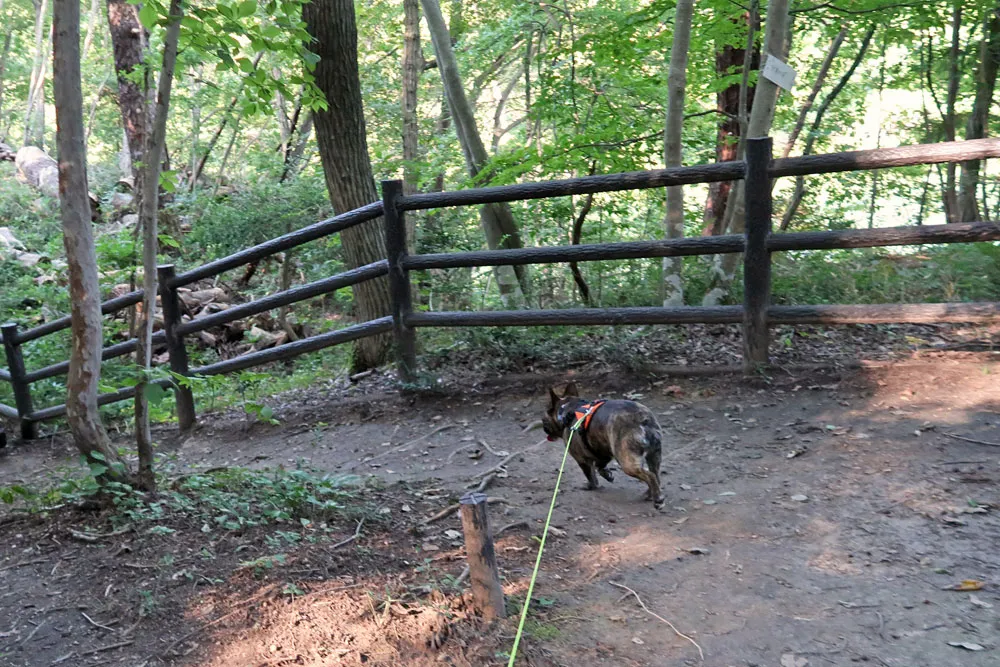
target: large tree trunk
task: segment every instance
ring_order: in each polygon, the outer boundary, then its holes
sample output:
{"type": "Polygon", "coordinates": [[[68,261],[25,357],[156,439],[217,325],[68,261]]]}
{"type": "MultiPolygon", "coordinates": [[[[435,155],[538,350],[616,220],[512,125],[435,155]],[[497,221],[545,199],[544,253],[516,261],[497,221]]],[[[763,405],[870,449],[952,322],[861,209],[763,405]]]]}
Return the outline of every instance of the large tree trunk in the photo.
{"type": "MultiPolygon", "coordinates": [[[[980,49],[980,58],[976,73],[976,95],[972,111],[967,120],[965,140],[985,138],[988,125],[989,111],[994,93],[1000,59],[1000,4],[987,14],[984,24],[984,33],[980,49]]],[[[961,172],[958,207],[960,222],[971,222],[988,218],[988,210],[981,215],[977,199],[977,190],[980,178],[980,160],[974,160],[961,163],[961,172]]]]}
{"type": "MultiPolygon", "coordinates": [[[[328,109],[314,112],[317,140],[327,186],[335,212],[342,213],[378,200],[367,144],[357,56],[357,33],[354,6],[352,0],[316,0],[303,6],[303,17],[315,41],[311,48],[321,57],[315,71],[316,84],[326,97],[328,109]]],[[[350,269],[386,258],[382,218],[343,231],[341,236],[345,262],[350,269]]],[[[355,313],[360,322],[386,316],[390,311],[388,284],[384,277],[353,286],[355,313]]],[[[388,359],[391,340],[387,335],[362,339],[355,344],[352,367],[355,372],[380,365],[388,359]]]]}
{"type": "MultiPolygon", "coordinates": [[[[169,22],[164,35],[162,64],[157,91],[151,131],[144,152],[148,158],[144,165],[141,181],[143,190],[140,198],[139,221],[143,238],[143,304],[138,329],[137,361],[147,373],[151,369],[153,322],[157,290],[158,213],[159,178],[166,137],[166,130],[174,72],[177,56],[180,27],[183,11],[182,0],[172,0],[168,12],[169,22]]],[[[139,463],[138,483],[143,490],[151,491],[155,489],[152,442],[147,399],[144,390],[146,385],[144,381],[136,387],[135,406],[135,426],[139,463]]]]}
{"type": "MultiPolygon", "coordinates": [[[[849,68],[821,103],[813,120],[803,153],[804,156],[812,154],[825,113],[850,80],[866,54],[875,31],[875,26],[871,25],[866,33],[856,55],[849,68]]],[[[794,190],[785,209],[779,228],[782,232],[787,230],[801,202],[804,192],[805,176],[797,176],[794,190]]]]}
{"type": "Polygon", "coordinates": [[[144,50],[149,36],[138,17],[139,7],[124,0],[107,0],[109,26],[112,40],[115,68],[118,81],[118,103],[122,116],[133,174],[136,181],[135,192],[140,192],[138,167],[143,161],[142,157],[147,141],[148,108],[147,103],[148,75],[144,66],[144,50]],[[143,79],[135,80],[140,73],[143,79]]]}
{"type": "Polygon", "coordinates": [[[125,480],[129,477],[127,469],[111,444],[100,418],[97,402],[101,367],[102,321],[96,252],[91,226],[87,182],[80,66],[80,0],[55,0],[53,39],[54,83],[61,196],[60,204],[69,277],[72,343],[67,381],[66,417],[76,445],[87,458],[99,481],[125,480]]]}
{"type": "MultiPolygon", "coordinates": [[[[442,14],[438,0],[421,0],[436,56],[449,107],[470,176],[476,178],[488,161],[489,157],[478,130],[473,109],[467,98],[452,46],[450,32],[442,14]]],[[[487,204],[480,208],[480,217],[489,249],[523,247],[518,227],[509,204],[487,204]]],[[[527,288],[526,272],[520,267],[495,267],[495,274],[502,298],[507,302],[523,303],[527,288]]]]}
{"type": "MultiPolygon", "coordinates": [[[[752,109],[755,87],[748,82],[745,87],[740,83],[735,83],[716,93],[717,109],[720,117],[716,141],[716,163],[737,160],[737,146],[740,139],[739,102],[742,90],[746,98],[747,109],[752,109]]],[[[727,44],[718,49],[715,58],[717,76],[730,76],[735,70],[760,69],[760,50],[752,36],[756,26],[756,11],[752,20],[748,12],[729,20],[748,25],[748,43],[753,45],[748,55],[747,49],[727,44]]],[[[732,183],[727,181],[710,184],[704,219],[704,233],[714,235],[723,233],[724,215],[732,183]]]]}
{"type": "MultiPolygon", "coordinates": [[[[945,141],[956,141],[956,103],[960,80],[959,64],[960,54],[960,35],[963,9],[961,0],[954,0],[952,27],[952,38],[950,52],[948,87],[943,124],[945,141]]],[[[956,180],[957,165],[951,162],[946,165],[946,181],[943,196],[943,201],[947,223],[959,222],[958,200],[956,188],[956,180]]]]}
{"type": "MultiPolygon", "coordinates": [[[[779,90],[776,84],[762,77],[757,82],[754,103],[749,118],[744,138],[768,136],[772,124],[779,90]]],[[[788,43],[789,0],[772,0],[768,5],[767,20],[763,51],[768,54],[787,54],[790,47],[788,43]]],[[[719,305],[727,294],[741,256],[737,253],[714,257],[709,286],[703,298],[703,306],[719,305]]],[[[725,214],[725,225],[728,233],[742,233],[745,225],[744,181],[740,180],[731,190],[725,214]]]]}
{"type": "MultiPolygon", "coordinates": [[[[667,84],[667,107],[664,137],[665,168],[676,167],[682,165],[682,133],[686,84],[686,73],[693,12],[693,0],[678,0],[676,10],[667,84]]],[[[663,307],[683,306],[684,302],[684,293],[682,271],[682,257],[665,257],[663,261],[663,307]]],[[[683,186],[671,186],[666,189],[665,235],[667,239],[684,237],[684,209],[683,186]]]]}

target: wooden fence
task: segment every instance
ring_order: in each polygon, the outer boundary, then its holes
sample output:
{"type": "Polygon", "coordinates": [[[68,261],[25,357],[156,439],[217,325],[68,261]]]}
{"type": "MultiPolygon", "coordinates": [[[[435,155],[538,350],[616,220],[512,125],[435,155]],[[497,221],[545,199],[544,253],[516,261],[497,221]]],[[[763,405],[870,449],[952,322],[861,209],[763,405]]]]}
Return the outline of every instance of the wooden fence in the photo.
{"type": "MultiPolygon", "coordinates": [[[[750,373],[768,362],[769,326],[781,324],[1000,322],[1000,303],[774,306],[770,304],[771,252],[987,241],[1000,241],[1000,224],[989,222],[926,226],[772,234],[772,186],[775,178],[983,159],[1000,157],[1000,138],[776,159],[772,159],[771,138],[749,139],[746,160],[694,166],[446,192],[404,195],[401,181],[382,181],[382,200],[325,220],[178,275],[170,265],[158,269],[165,328],[153,337],[168,348],[170,370],[179,375],[205,376],[229,373],[391,331],[395,340],[397,372],[404,382],[412,381],[416,370],[416,329],[422,327],[743,323],[745,368],[750,373]],[[414,255],[406,253],[406,211],[735,180],[745,179],[745,234],[663,240],[414,255]],[[410,273],[418,270],[720,254],[744,254],[744,302],[741,306],[594,308],[466,312],[413,312],[410,273]],[[384,216],[386,259],[190,321],[183,321],[178,288],[380,217],[384,216]],[[190,368],[184,338],[201,330],[306,300],[385,275],[390,283],[391,315],[200,367],[190,368]]],[[[68,361],[29,371],[24,364],[22,345],[70,327],[69,316],[21,332],[15,323],[0,327],[7,364],[0,377],[12,385],[16,406],[0,405],[0,416],[20,420],[22,438],[35,438],[38,423],[65,415],[65,405],[35,409],[30,390],[31,383],[67,374],[68,361]]],[[[160,385],[173,385],[180,428],[188,429],[196,419],[191,389],[162,379],[160,385]]],[[[102,303],[102,312],[108,315],[141,302],[141,289],[102,303]]],[[[102,356],[105,360],[127,355],[136,349],[136,339],[105,347],[102,356]]],[[[131,387],[99,396],[101,406],[134,396],[131,387]]]]}

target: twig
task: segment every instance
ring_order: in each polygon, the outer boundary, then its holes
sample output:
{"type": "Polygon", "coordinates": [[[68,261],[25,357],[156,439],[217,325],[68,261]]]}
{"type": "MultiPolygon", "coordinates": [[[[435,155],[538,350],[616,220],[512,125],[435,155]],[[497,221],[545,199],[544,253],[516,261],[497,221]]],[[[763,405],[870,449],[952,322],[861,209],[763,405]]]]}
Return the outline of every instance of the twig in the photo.
{"type": "Polygon", "coordinates": [[[975,444],[994,447],[1000,447],[1000,443],[975,439],[960,435],[951,433],[945,431],[941,431],[942,434],[955,439],[975,444]]]}
{"type": "Polygon", "coordinates": [[[704,661],[704,654],[702,649],[698,643],[690,637],[682,633],[669,621],[650,610],[645,604],[637,593],[632,589],[622,584],[610,581],[608,583],[629,593],[634,596],[644,611],[655,618],[668,625],[677,636],[684,639],[697,648],[701,660],[704,661]]]}
{"type": "Polygon", "coordinates": [[[524,434],[529,432],[537,428],[541,428],[543,426],[543,422],[540,420],[536,420],[523,428],[521,433],[524,434]]]}
{"type": "Polygon", "coordinates": [[[507,524],[496,531],[492,536],[496,537],[508,530],[521,527],[528,527],[530,523],[526,520],[520,520],[507,524]]]}
{"type": "Polygon", "coordinates": [[[455,586],[461,586],[470,575],[470,569],[468,565],[466,565],[463,570],[455,581],[455,586]]]}
{"type": "Polygon", "coordinates": [[[428,433],[406,442],[385,452],[383,452],[363,462],[366,463],[377,460],[404,450],[416,443],[426,439],[441,431],[451,428],[456,424],[448,423],[440,426],[428,433]]]}
{"type": "Polygon", "coordinates": [[[478,486],[475,491],[478,493],[484,492],[488,487],[496,478],[496,473],[491,473],[491,474],[483,478],[478,486]]]}
{"type": "Polygon", "coordinates": [[[351,536],[335,544],[330,547],[332,549],[336,549],[349,543],[355,540],[359,537],[362,528],[364,524],[364,517],[357,524],[355,533],[351,536]]]}
{"type": "Polygon", "coordinates": [[[542,446],[548,442],[546,439],[519,452],[513,453],[506,457],[500,462],[489,469],[482,471],[475,475],[473,479],[477,479],[496,472],[507,465],[512,460],[517,457],[521,456],[542,446]]]}
{"type": "Polygon", "coordinates": [[[132,640],[129,640],[93,649],[83,652],[79,654],[81,657],[98,653],[112,650],[132,645],[135,642],[132,640]]]}
{"type": "Polygon", "coordinates": [[[123,534],[132,530],[132,525],[129,524],[109,533],[90,533],[78,531],[70,528],[69,533],[73,538],[83,542],[94,543],[101,540],[117,536],[123,534]]]}
{"type": "Polygon", "coordinates": [[[81,611],[82,616],[91,624],[96,627],[102,629],[112,632],[116,632],[113,628],[99,623],[95,621],[84,612],[81,611]]]}
{"type": "Polygon", "coordinates": [[[76,652],[73,651],[65,655],[57,658],[49,665],[54,666],[63,663],[76,656],[76,652]]]}
{"type": "MultiPolygon", "coordinates": [[[[454,503],[437,513],[421,521],[419,525],[426,525],[438,521],[451,515],[458,511],[461,505],[460,503],[454,503]]],[[[487,498],[487,504],[500,503],[506,503],[507,501],[502,498],[487,498]]]]}
{"type": "Polygon", "coordinates": [[[33,629],[21,643],[22,646],[28,643],[45,624],[47,622],[43,620],[43,621],[33,629]]]}
{"type": "Polygon", "coordinates": [[[459,447],[449,454],[446,460],[446,464],[451,464],[452,460],[457,454],[461,452],[469,449],[477,445],[474,443],[469,443],[459,447]]]}
{"type": "Polygon", "coordinates": [[[36,564],[40,564],[47,563],[47,559],[35,559],[33,560],[27,561],[6,566],[0,568],[0,572],[36,564]]]}
{"type": "Polygon", "coordinates": [[[501,453],[495,450],[485,441],[485,440],[481,439],[477,442],[482,446],[488,451],[495,456],[502,457],[507,455],[509,453],[501,453]]]}

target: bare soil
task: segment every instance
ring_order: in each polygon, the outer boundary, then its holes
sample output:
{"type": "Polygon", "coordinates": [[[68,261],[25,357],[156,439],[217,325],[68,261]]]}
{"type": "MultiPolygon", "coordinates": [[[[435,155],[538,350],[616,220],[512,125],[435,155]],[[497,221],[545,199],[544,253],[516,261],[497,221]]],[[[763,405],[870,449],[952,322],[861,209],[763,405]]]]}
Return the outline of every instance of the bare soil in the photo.
{"type": "MultiPolygon", "coordinates": [[[[681,665],[799,667],[810,665],[997,665],[1000,657],[1000,363],[995,353],[939,354],[927,358],[840,371],[783,372],[751,382],[733,376],[686,378],[621,373],[576,374],[581,389],[592,396],[637,398],[658,413],[666,436],[663,479],[668,501],[662,513],[640,500],[645,487],[621,474],[597,491],[582,491],[583,475],[569,460],[540,573],[519,665],[681,665]],[[946,590],[964,580],[976,580],[977,592],[946,590]],[[636,591],[648,612],[620,585],[636,591]]],[[[161,430],[162,449],[187,466],[293,466],[300,460],[335,474],[375,475],[383,483],[358,492],[376,516],[354,539],[355,523],[331,526],[331,537],[287,549],[288,559],[269,568],[240,565],[276,552],[265,527],[238,534],[203,533],[198,525],[179,526],[173,535],[151,535],[142,530],[111,535],[106,512],[64,507],[46,517],[0,516],[0,665],[338,665],[505,664],[563,450],[527,428],[541,415],[545,386],[537,379],[480,384],[461,393],[402,397],[379,392],[380,380],[353,397],[296,394],[277,401],[278,426],[250,425],[238,414],[216,415],[183,440],[161,430]],[[510,618],[487,628],[470,610],[464,587],[454,585],[464,565],[457,514],[420,527],[421,521],[446,507],[506,456],[515,455],[488,489],[493,528],[516,524],[496,539],[510,618]],[[75,540],[69,531],[84,528],[104,536],[92,543],[75,540]]],[[[0,462],[0,485],[40,481],[72,458],[68,442],[59,438],[9,447],[0,462]]]]}

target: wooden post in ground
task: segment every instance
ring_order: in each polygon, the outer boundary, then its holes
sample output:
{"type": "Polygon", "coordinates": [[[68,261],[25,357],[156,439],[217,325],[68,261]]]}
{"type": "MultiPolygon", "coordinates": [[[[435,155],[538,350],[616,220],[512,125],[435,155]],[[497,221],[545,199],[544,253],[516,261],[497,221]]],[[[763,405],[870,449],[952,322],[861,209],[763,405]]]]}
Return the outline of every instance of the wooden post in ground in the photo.
{"type": "Polygon", "coordinates": [[[387,257],[389,268],[388,276],[392,309],[394,339],[396,351],[397,372],[400,380],[405,383],[412,383],[415,377],[416,363],[416,342],[414,330],[408,326],[408,319],[412,311],[411,287],[408,270],[402,266],[407,255],[405,215],[399,207],[398,203],[403,194],[403,182],[399,180],[387,180],[382,182],[383,211],[387,257]]]}
{"type": "Polygon", "coordinates": [[[505,617],[505,604],[498,569],[493,541],[487,513],[487,498],[485,494],[472,492],[464,495],[460,500],[460,508],[469,572],[469,578],[476,608],[487,620],[505,617]]]}
{"type": "MultiPolygon", "coordinates": [[[[181,323],[181,303],[176,289],[170,285],[175,275],[175,265],[160,265],[158,269],[158,279],[164,323],[164,331],[169,355],[170,369],[174,374],[186,376],[189,371],[189,362],[183,337],[176,332],[181,323]]],[[[185,386],[175,379],[175,394],[178,423],[181,431],[187,431],[195,425],[196,417],[193,394],[190,386],[185,386]]]]}
{"type": "Polygon", "coordinates": [[[30,384],[26,382],[24,378],[26,371],[19,342],[16,323],[7,323],[0,326],[0,335],[2,335],[7,364],[19,419],[21,438],[25,440],[31,440],[37,438],[38,433],[37,422],[31,421],[28,417],[33,411],[30,384]]]}
{"type": "Polygon", "coordinates": [[[751,375],[769,363],[769,337],[767,311],[770,305],[771,279],[771,260],[767,245],[772,227],[772,213],[771,180],[768,173],[772,159],[772,138],[749,138],[746,149],[745,208],[744,293],[744,372],[751,375]]]}

